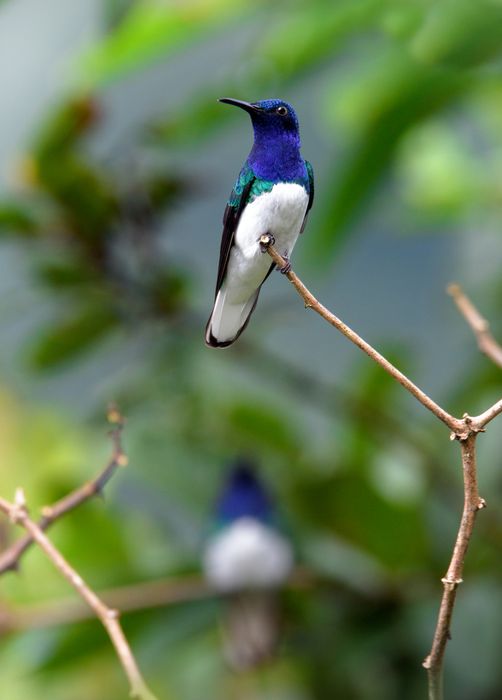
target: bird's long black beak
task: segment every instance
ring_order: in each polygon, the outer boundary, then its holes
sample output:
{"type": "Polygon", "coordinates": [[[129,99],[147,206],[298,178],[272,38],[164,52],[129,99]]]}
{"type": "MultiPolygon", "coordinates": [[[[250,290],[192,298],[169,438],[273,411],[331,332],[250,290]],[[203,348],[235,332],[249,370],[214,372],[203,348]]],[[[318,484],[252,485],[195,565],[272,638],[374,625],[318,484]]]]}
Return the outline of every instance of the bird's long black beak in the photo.
{"type": "Polygon", "coordinates": [[[256,105],[244,101],[231,98],[220,98],[218,101],[222,103],[233,105],[239,107],[244,110],[251,114],[261,111],[261,108],[256,105]]]}

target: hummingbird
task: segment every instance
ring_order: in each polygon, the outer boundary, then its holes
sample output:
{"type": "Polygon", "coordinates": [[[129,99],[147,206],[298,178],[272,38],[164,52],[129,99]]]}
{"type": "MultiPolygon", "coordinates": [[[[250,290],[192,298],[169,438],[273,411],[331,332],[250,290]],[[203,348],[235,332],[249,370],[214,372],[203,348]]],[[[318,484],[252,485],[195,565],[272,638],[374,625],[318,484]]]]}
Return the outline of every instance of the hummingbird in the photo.
{"type": "Polygon", "coordinates": [[[281,585],[288,576],[292,565],[292,552],[290,544],[277,527],[274,505],[252,463],[247,460],[240,458],[233,463],[216,507],[216,529],[208,541],[205,549],[204,566],[207,578],[217,590],[229,592],[244,589],[274,588],[281,585]]]}
{"type": "Polygon", "coordinates": [[[237,670],[252,668],[272,658],[276,651],[280,635],[280,603],[278,592],[290,575],[293,565],[293,552],[291,544],[278,527],[274,504],[252,463],[241,457],[233,463],[216,506],[216,522],[212,534],[206,543],[203,559],[203,566],[206,579],[214,590],[224,596],[225,606],[222,623],[224,654],[230,665],[237,670]]]}
{"type": "Polygon", "coordinates": [[[287,262],[280,272],[287,273],[290,268],[289,258],[299,235],[304,229],[308,212],[313,205],[314,191],[313,170],[311,164],[302,158],[298,119],[292,106],[283,100],[269,99],[251,103],[231,98],[220,98],[220,102],[236,106],[249,113],[254,131],[254,143],[234,186],[225,209],[214,306],[206,327],[205,341],[209,347],[226,348],[236,341],[245,328],[256,305],[261,287],[275,266],[260,244],[260,237],[267,233],[287,262]]]}

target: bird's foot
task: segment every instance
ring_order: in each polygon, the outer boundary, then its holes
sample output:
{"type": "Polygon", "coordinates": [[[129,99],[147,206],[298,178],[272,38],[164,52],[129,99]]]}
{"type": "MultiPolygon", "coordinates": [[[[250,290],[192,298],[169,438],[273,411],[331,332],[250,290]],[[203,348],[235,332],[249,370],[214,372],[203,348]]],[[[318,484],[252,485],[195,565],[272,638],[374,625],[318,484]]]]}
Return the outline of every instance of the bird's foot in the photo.
{"type": "Polygon", "coordinates": [[[273,235],[266,233],[261,236],[258,242],[259,242],[260,249],[262,253],[266,253],[269,247],[275,245],[275,239],[273,235]]]}
{"type": "Polygon", "coordinates": [[[285,275],[289,273],[290,272],[292,268],[290,260],[287,253],[283,254],[284,265],[278,268],[278,269],[280,273],[285,275]]]}

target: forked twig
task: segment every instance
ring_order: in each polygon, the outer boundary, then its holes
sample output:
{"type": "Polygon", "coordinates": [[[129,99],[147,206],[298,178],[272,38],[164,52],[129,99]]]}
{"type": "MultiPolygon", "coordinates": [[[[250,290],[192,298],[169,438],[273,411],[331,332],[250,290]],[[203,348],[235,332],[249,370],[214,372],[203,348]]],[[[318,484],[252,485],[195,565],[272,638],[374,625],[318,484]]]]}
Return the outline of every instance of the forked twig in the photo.
{"type": "MultiPolygon", "coordinates": [[[[465,413],[461,420],[449,414],[428,396],[384,357],[316,299],[291,269],[289,262],[282,257],[272,245],[273,241],[271,235],[265,234],[260,239],[261,246],[288,278],[304,301],[306,308],[311,308],[363,351],[415,397],[423,405],[452,430],[451,438],[459,441],[461,446],[464,483],[464,509],[451,560],[446,576],[442,580],[444,591],[431,651],[423,665],[428,671],[430,700],[442,700],[442,674],[444,653],[449,636],[450,625],[458,586],[461,582],[465,556],[473,530],[477,512],[487,505],[478,493],[475,449],[477,434],[484,431],[486,425],[502,412],[502,398],[478,416],[471,417],[465,413]]],[[[451,292],[460,309],[475,332],[481,349],[498,364],[500,347],[489,333],[487,323],[456,286],[451,292]]]]}
{"type": "MultiPolygon", "coordinates": [[[[95,478],[74,490],[55,503],[42,509],[42,516],[38,521],[38,526],[43,532],[56,520],[94,496],[100,494],[108,482],[119,467],[127,465],[127,457],[123,451],[121,438],[125,420],[116,407],[112,405],[108,411],[108,420],[113,426],[110,435],[113,447],[111,457],[106,465],[95,478]]],[[[20,558],[33,543],[33,538],[28,532],[0,554],[0,575],[10,570],[17,570],[20,558]]]]}
{"type": "Polygon", "coordinates": [[[130,696],[142,700],[157,700],[148,688],[142,676],[120,624],[118,611],[106,606],[71,566],[44,533],[40,526],[30,519],[26,506],[23,492],[18,488],[15,504],[11,503],[0,497],[0,508],[10,519],[14,523],[24,528],[30,536],[32,541],[36,542],[56,568],[73,587],[99,618],[106,630],[115,648],[118,657],[130,684],[130,696]]]}
{"type": "Polygon", "coordinates": [[[260,237],[259,242],[262,247],[270,256],[280,270],[286,270],[285,275],[290,281],[304,301],[306,308],[311,308],[378,364],[421,403],[425,407],[450,428],[455,438],[464,439],[472,432],[480,432],[487,423],[502,412],[502,399],[494,404],[491,408],[478,416],[467,416],[461,419],[454,417],[441,407],[399,370],[360,336],[318,301],[290,267],[290,263],[279,254],[272,244],[273,239],[269,234],[265,234],[260,237]]]}

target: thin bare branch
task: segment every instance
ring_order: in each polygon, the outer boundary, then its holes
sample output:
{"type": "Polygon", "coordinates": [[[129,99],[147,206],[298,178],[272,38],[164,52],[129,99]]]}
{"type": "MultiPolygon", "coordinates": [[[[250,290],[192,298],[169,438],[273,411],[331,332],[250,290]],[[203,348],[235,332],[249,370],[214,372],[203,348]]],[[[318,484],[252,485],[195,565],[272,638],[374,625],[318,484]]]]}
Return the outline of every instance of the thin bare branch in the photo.
{"type": "MultiPolygon", "coordinates": [[[[120,609],[122,614],[145,610],[214,597],[220,595],[199,574],[175,578],[171,577],[119,587],[99,592],[99,597],[109,608],[120,609]]],[[[19,632],[29,629],[43,628],[76,623],[95,618],[94,612],[79,599],[69,598],[22,606],[0,608],[0,634],[5,633],[19,632]]],[[[294,590],[304,590],[316,585],[320,580],[305,568],[298,567],[292,572],[287,585],[294,590]]]]}
{"type": "MultiPolygon", "coordinates": [[[[303,299],[307,308],[311,308],[338,330],[348,339],[363,351],[415,397],[418,401],[435,415],[457,435],[463,436],[465,432],[465,425],[463,421],[456,418],[445,411],[384,357],[316,299],[291,269],[285,274],[303,299]]],[[[273,246],[271,237],[267,234],[260,237],[260,243],[280,269],[287,268],[288,262],[277,251],[273,246]]]]}
{"type": "Polygon", "coordinates": [[[56,568],[78,593],[100,620],[105,628],[115,648],[118,657],[130,684],[130,696],[142,700],[157,700],[148,688],[142,676],[120,624],[118,611],[107,606],[101,600],[89,587],[48,538],[40,527],[29,517],[22,491],[18,490],[16,494],[16,502],[12,504],[0,497],[0,509],[10,518],[12,522],[23,527],[44,552],[56,568]]]}
{"type": "Polygon", "coordinates": [[[461,441],[462,461],[464,485],[464,506],[461,521],[448,571],[442,581],[444,588],[437,624],[430,653],[422,665],[428,670],[429,682],[429,700],[442,700],[442,671],[444,654],[447,642],[450,637],[450,625],[458,587],[462,581],[464,561],[474,526],[477,513],[487,505],[479,495],[477,480],[476,457],[475,443],[477,434],[472,432],[466,439],[461,441]]]}
{"type": "Polygon", "coordinates": [[[483,431],[484,428],[489,422],[502,413],[502,399],[500,399],[488,409],[482,413],[470,419],[472,424],[477,431],[483,431]]]}
{"type": "Polygon", "coordinates": [[[459,310],[471,328],[476,338],[480,351],[483,353],[497,365],[502,368],[502,346],[495,339],[491,333],[489,323],[480,313],[458,284],[449,284],[447,291],[454,300],[459,310]]]}
{"type": "MultiPolygon", "coordinates": [[[[113,426],[110,435],[113,444],[112,454],[107,464],[94,479],[84,484],[53,504],[42,509],[42,516],[38,522],[38,527],[44,532],[54,521],[91,498],[101,493],[105,486],[119,467],[127,465],[127,457],[123,451],[121,438],[125,420],[115,406],[110,406],[108,413],[108,420],[113,426]]],[[[0,554],[0,575],[10,570],[14,571],[18,569],[20,558],[33,543],[33,539],[28,532],[0,554]]]]}
{"type": "MultiPolygon", "coordinates": [[[[121,614],[191,601],[213,596],[214,592],[201,576],[186,576],[178,578],[166,578],[124,586],[99,592],[100,599],[111,609],[120,609],[121,614]]],[[[36,628],[42,628],[75,623],[95,617],[93,611],[79,599],[69,598],[5,609],[0,612],[0,631],[13,632],[36,628]]]]}
{"type": "MultiPolygon", "coordinates": [[[[406,389],[423,405],[452,430],[452,439],[458,439],[461,445],[464,482],[464,509],[450,565],[443,581],[444,591],[431,651],[423,665],[429,672],[429,700],[442,700],[442,677],[443,659],[458,586],[461,582],[464,560],[472,533],[477,511],[485,507],[485,501],[479,497],[477,481],[475,445],[477,434],[484,431],[486,425],[502,412],[502,399],[478,416],[471,417],[465,413],[461,420],[446,412],[386,359],[316,299],[291,269],[289,262],[281,256],[273,246],[273,238],[267,233],[260,238],[262,249],[267,252],[279,268],[288,278],[304,301],[306,307],[311,308],[364,352],[406,389]]],[[[501,350],[489,333],[487,323],[455,285],[450,290],[465,317],[475,331],[481,349],[498,363],[497,349],[501,350]]]]}

